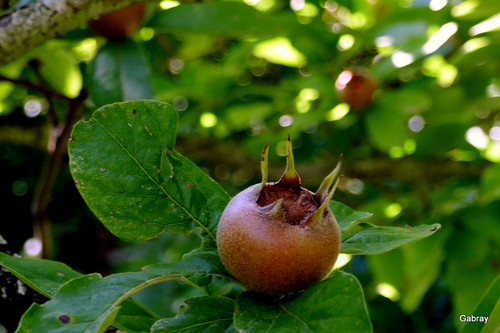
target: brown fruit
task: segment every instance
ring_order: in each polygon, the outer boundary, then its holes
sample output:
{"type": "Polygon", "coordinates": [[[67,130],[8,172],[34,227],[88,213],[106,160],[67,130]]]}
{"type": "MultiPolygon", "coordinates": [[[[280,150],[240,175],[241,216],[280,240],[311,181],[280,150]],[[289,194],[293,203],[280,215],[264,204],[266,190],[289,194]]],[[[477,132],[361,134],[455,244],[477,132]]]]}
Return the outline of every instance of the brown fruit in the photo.
{"type": "Polygon", "coordinates": [[[109,39],[121,39],[126,38],[132,34],[140,25],[145,13],[146,3],[142,2],[101,16],[98,19],[89,21],[88,24],[89,28],[95,33],[109,39]]]}
{"type": "Polygon", "coordinates": [[[291,143],[289,138],[288,144],[287,167],[281,179],[276,183],[267,182],[268,168],[267,164],[268,144],[262,152],[262,183],[251,186],[238,194],[229,202],[220,219],[217,234],[217,244],[222,261],[230,273],[247,289],[262,293],[278,295],[301,290],[323,279],[332,269],[340,251],[341,239],[338,223],[328,205],[338,183],[338,179],[330,192],[330,188],[339,171],[341,163],[326,177],[316,194],[300,186],[300,179],[294,168],[291,143]]]}
{"type": "Polygon", "coordinates": [[[336,89],[342,101],[348,103],[351,107],[361,109],[366,107],[371,103],[373,94],[377,88],[377,85],[373,79],[368,75],[359,70],[349,69],[342,72],[338,77],[335,84],[336,89]]]}

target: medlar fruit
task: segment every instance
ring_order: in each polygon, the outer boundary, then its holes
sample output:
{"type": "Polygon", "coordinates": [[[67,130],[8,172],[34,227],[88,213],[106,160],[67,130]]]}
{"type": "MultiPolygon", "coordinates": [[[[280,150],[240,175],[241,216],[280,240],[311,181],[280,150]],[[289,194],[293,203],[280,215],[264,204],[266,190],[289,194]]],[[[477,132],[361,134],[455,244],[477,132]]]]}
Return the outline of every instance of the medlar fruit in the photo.
{"type": "Polygon", "coordinates": [[[356,109],[362,109],[371,104],[373,95],[377,88],[377,85],[374,79],[366,73],[358,69],[349,69],[342,72],[338,77],[335,83],[335,87],[341,100],[356,109]]]}
{"type": "Polygon", "coordinates": [[[263,149],[261,158],[262,182],[252,186],[239,193],[229,202],[220,219],[217,234],[217,246],[223,263],[229,272],[246,288],[253,291],[268,294],[279,295],[301,290],[323,279],[332,269],[340,251],[341,241],[339,226],[328,204],[338,184],[339,178],[330,190],[341,166],[341,160],[333,171],[325,178],[316,194],[301,187],[300,179],[295,170],[290,138],[288,138],[287,149],[287,164],[285,172],[278,182],[267,182],[268,172],[268,145],[263,149]]]}
{"type": "Polygon", "coordinates": [[[88,21],[89,28],[95,33],[108,39],[123,39],[129,37],[140,25],[145,13],[146,7],[146,2],[142,2],[102,15],[98,19],[88,21]]]}

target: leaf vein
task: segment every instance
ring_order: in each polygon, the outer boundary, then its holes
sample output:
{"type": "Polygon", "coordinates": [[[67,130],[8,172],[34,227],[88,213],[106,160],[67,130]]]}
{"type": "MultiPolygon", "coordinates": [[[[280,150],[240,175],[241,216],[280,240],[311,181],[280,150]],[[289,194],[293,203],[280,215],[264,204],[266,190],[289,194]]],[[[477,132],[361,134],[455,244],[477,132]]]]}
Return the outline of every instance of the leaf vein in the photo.
{"type": "Polygon", "coordinates": [[[137,165],[146,176],[175,204],[179,207],[194,221],[203,229],[215,240],[216,239],[212,232],[211,232],[207,226],[206,226],[199,220],[193,215],[191,213],[188,209],[175,200],[166,190],[166,189],[153,179],[153,178],[144,168],[139,162],[119,141],[106,127],[97,120],[96,119],[96,123],[100,125],[117,144],[122,148],[137,165]]]}

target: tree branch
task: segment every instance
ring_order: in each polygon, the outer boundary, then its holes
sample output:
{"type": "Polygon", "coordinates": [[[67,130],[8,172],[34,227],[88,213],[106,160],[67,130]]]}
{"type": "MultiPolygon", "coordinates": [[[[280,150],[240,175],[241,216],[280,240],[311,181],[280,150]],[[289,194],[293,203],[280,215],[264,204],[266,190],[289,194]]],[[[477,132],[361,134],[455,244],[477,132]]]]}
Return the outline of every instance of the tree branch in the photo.
{"type": "Polygon", "coordinates": [[[61,37],[67,32],[85,24],[88,20],[93,19],[99,16],[128,6],[132,4],[145,1],[143,0],[39,0],[35,2],[0,16],[0,65],[6,64],[18,58],[47,41],[56,37],[61,37]]]}

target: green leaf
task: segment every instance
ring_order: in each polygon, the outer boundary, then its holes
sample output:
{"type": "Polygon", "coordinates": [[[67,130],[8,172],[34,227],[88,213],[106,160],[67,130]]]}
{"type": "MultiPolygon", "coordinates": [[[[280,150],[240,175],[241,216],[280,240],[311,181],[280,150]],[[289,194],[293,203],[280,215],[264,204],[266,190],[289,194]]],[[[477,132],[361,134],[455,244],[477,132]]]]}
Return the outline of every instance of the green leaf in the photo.
{"type": "Polygon", "coordinates": [[[500,273],[494,281],[493,281],[476,308],[472,313],[475,317],[479,316],[488,317],[488,321],[486,325],[479,322],[467,322],[462,328],[461,333],[477,333],[481,332],[484,333],[497,331],[500,324],[500,273]]]}
{"type": "Polygon", "coordinates": [[[481,176],[480,188],[481,190],[482,200],[486,203],[496,200],[500,198],[500,164],[493,164],[487,167],[486,167],[481,176]]]}
{"type": "Polygon", "coordinates": [[[321,333],[341,332],[346,333],[358,333],[373,332],[367,311],[361,286],[358,281],[353,275],[336,270],[331,277],[310,287],[303,292],[288,299],[274,300],[259,294],[244,291],[237,299],[237,310],[234,317],[235,327],[248,333],[257,332],[273,332],[304,333],[308,332],[321,333]]]}
{"type": "Polygon", "coordinates": [[[372,108],[366,117],[366,124],[369,137],[375,146],[380,150],[388,153],[393,147],[402,148],[408,137],[408,133],[405,122],[403,121],[400,110],[377,108],[372,108]]]}
{"type": "Polygon", "coordinates": [[[79,122],[74,128],[69,146],[71,171],[78,189],[93,212],[112,233],[127,241],[140,241],[155,237],[165,231],[172,231],[184,235],[189,234],[193,228],[200,227],[206,237],[206,247],[215,248],[215,238],[217,226],[220,216],[229,199],[227,193],[205,173],[190,161],[175,151],[174,147],[177,125],[177,112],[169,104],[151,101],[135,101],[104,106],[95,112],[89,121],[79,122]]]}
{"type": "Polygon", "coordinates": [[[157,276],[141,272],[131,272],[112,275],[103,279],[99,274],[92,274],[73,279],[62,286],[56,293],[53,299],[41,305],[34,303],[23,316],[16,333],[58,332],[62,333],[67,332],[73,333],[86,332],[93,332],[100,333],[105,331],[108,326],[112,324],[120,308],[119,305],[133,293],[149,285],[173,278],[178,276],[157,276]]]}
{"type": "Polygon", "coordinates": [[[235,281],[233,279],[227,271],[221,261],[217,252],[206,252],[196,251],[186,255],[182,261],[174,263],[163,263],[150,265],[143,268],[143,271],[154,274],[163,275],[179,274],[190,284],[200,288],[210,295],[219,295],[225,293],[235,281]]]}
{"type": "Polygon", "coordinates": [[[57,91],[69,97],[74,98],[79,94],[83,84],[82,74],[80,70],[77,62],[71,52],[63,49],[62,48],[54,49],[47,47],[45,51],[37,54],[40,61],[40,73],[47,82],[57,91]]]}
{"type": "Polygon", "coordinates": [[[366,219],[372,216],[373,214],[365,212],[357,212],[352,209],[344,204],[336,201],[331,200],[329,203],[329,206],[333,213],[339,225],[341,231],[344,231],[359,224],[361,220],[366,219]]]}
{"type": "Polygon", "coordinates": [[[436,231],[440,229],[440,224],[433,224],[431,225],[422,225],[412,228],[408,228],[381,226],[373,226],[361,231],[348,231],[342,233],[342,244],[341,253],[371,255],[385,252],[405,244],[410,243],[431,235],[436,231]]]}
{"type": "Polygon", "coordinates": [[[196,3],[182,4],[174,8],[158,12],[149,22],[149,26],[163,32],[174,33],[198,33],[214,35],[242,36],[255,35],[271,35],[279,26],[275,18],[264,14],[258,11],[252,7],[238,2],[206,2],[202,3],[196,3]]]}
{"type": "Polygon", "coordinates": [[[150,78],[150,71],[147,59],[144,51],[141,45],[129,39],[121,41],[110,41],[99,50],[89,65],[88,70],[88,86],[90,95],[95,105],[100,106],[116,102],[155,98],[152,82],[150,78]]]}
{"type": "MultiPolygon", "coordinates": [[[[58,289],[65,283],[76,278],[82,277],[83,275],[74,271],[66,265],[55,261],[15,257],[0,253],[0,265],[6,268],[30,287],[41,294],[50,298],[54,297],[58,289]]],[[[115,320],[115,326],[129,333],[142,333],[149,332],[149,328],[158,318],[153,314],[137,302],[131,299],[126,299],[122,304],[121,310],[115,320]]]]}
{"type": "Polygon", "coordinates": [[[224,297],[200,296],[188,299],[184,301],[187,306],[181,305],[179,314],[173,318],[163,319],[155,323],[151,329],[151,333],[187,332],[185,333],[210,332],[223,332],[230,327],[233,321],[233,314],[236,303],[232,300],[224,297]]]}
{"type": "Polygon", "coordinates": [[[440,275],[443,261],[445,257],[445,245],[451,234],[452,229],[448,228],[441,231],[433,237],[423,239],[418,242],[410,243],[388,252],[375,256],[371,256],[367,259],[370,268],[374,275],[374,281],[376,284],[385,283],[391,285],[398,290],[400,297],[400,306],[407,313],[411,313],[419,308],[423,298],[429,289],[440,275]]]}
{"type": "Polygon", "coordinates": [[[74,278],[82,276],[82,274],[76,272],[66,265],[60,262],[45,260],[26,258],[22,258],[10,256],[4,253],[0,253],[0,265],[6,268],[31,288],[43,295],[52,298],[61,285],[74,278]]]}

